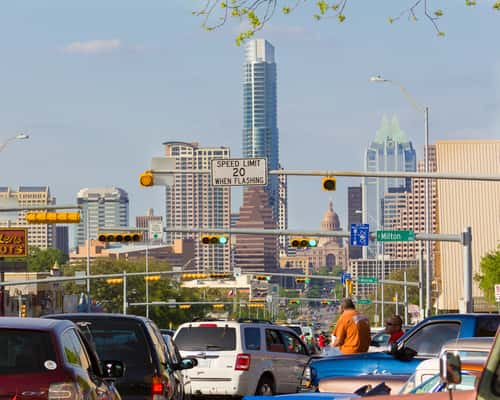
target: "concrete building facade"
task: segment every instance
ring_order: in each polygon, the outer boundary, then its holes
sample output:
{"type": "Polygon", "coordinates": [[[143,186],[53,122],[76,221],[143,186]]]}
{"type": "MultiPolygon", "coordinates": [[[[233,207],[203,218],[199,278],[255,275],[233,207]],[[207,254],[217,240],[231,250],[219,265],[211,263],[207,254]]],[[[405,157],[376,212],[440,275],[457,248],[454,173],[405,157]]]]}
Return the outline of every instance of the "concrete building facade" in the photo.
{"type": "MultiPolygon", "coordinates": [[[[166,196],[165,227],[229,228],[231,220],[231,191],[229,187],[216,187],[212,185],[210,175],[197,173],[190,174],[184,173],[174,174],[172,184],[166,186],[166,196]]],[[[211,170],[211,160],[215,158],[229,158],[230,150],[226,147],[201,147],[198,143],[176,142],[164,142],[165,155],[175,161],[175,170],[211,170]]],[[[196,244],[195,255],[195,269],[208,272],[229,271],[231,267],[230,262],[230,241],[226,246],[202,245],[200,241],[201,234],[193,233],[166,232],[165,239],[167,244],[171,244],[177,239],[193,238],[196,244]]]]}
{"type": "MultiPolygon", "coordinates": [[[[30,207],[36,207],[48,205],[55,205],[56,201],[51,195],[50,190],[48,186],[20,186],[17,191],[6,187],[0,187],[0,206],[5,208],[30,207]]],[[[54,224],[27,224],[26,219],[26,210],[0,215],[0,226],[7,227],[28,227],[28,246],[32,246],[44,249],[54,247],[55,243],[56,228],[54,224]]]]}

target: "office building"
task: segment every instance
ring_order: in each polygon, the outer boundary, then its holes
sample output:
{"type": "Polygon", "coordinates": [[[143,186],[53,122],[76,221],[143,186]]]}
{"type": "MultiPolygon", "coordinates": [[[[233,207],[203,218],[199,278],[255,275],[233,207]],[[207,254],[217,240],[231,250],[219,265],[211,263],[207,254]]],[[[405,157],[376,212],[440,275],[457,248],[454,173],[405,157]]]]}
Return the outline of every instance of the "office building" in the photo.
{"type": "MultiPolygon", "coordinates": [[[[242,273],[259,272],[276,272],[279,264],[278,253],[278,238],[274,235],[246,235],[236,235],[235,258],[235,267],[241,268],[242,273]]],[[[255,186],[244,191],[243,204],[240,209],[240,219],[236,224],[236,228],[257,229],[276,229],[276,222],[274,221],[271,207],[269,203],[268,193],[261,187],[255,186]]]]}
{"type": "MultiPolygon", "coordinates": [[[[472,230],[472,275],[480,274],[480,259],[490,252],[497,251],[500,237],[500,187],[499,182],[475,181],[437,180],[437,223],[440,233],[459,234],[469,225],[472,230]]],[[[500,170],[500,140],[458,140],[456,141],[437,141],[436,149],[437,173],[442,172],[485,175],[498,175],[500,170]]],[[[434,272],[439,294],[436,305],[439,310],[463,310],[463,302],[464,274],[463,247],[460,243],[446,242],[438,242],[438,250],[434,272]]],[[[472,280],[473,286],[472,294],[474,310],[478,311],[488,309],[477,281],[472,280]]],[[[496,305],[491,305],[493,311],[497,309],[496,305]]]]}
{"type": "MultiPolygon", "coordinates": [[[[0,187],[0,206],[4,208],[9,208],[36,207],[56,204],[55,198],[51,197],[49,186],[20,186],[17,191],[11,189],[7,187],[0,187]]],[[[55,224],[27,224],[26,219],[26,211],[15,211],[17,212],[7,213],[0,215],[0,226],[7,227],[28,227],[28,246],[38,247],[44,249],[53,247],[55,243],[55,224]]]]}
{"type": "MultiPolygon", "coordinates": [[[[350,231],[351,224],[362,224],[362,191],[361,186],[356,186],[354,187],[348,187],[348,221],[347,230],[350,231]]],[[[357,259],[362,257],[362,246],[349,246],[349,259],[357,259]]]]}
{"type": "MultiPolygon", "coordinates": [[[[246,47],[243,80],[243,157],[247,158],[264,157],[268,160],[268,170],[276,170],[279,166],[279,140],[277,122],[277,77],[274,48],[269,42],[263,39],[250,40],[246,47]]],[[[280,185],[278,176],[270,174],[266,190],[269,195],[270,204],[273,211],[273,217],[277,222],[280,211],[279,198],[280,185]]]]}
{"type": "Polygon", "coordinates": [[[56,238],[55,243],[55,247],[60,250],[65,255],[69,255],[69,227],[66,225],[57,225],[55,228],[56,232],[55,236],[56,238]]]}
{"type": "Polygon", "coordinates": [[[76,236],[77,246],[83,245],[87,239],[96,240],[98,236],[99,229],[106,228],[125,228],[129,226],[129,201],[127,192],[120,188],[112,187],[110,188],[85,188],[80,190],[77,195],[77,203],[81,207],[81,222],[77,225],[76,236]],[[89,219],[87,224],[87,216],[89,219]],[[87,225],[89,229],[87,233],[87,225]]]}
{"type": "MultiPolygon", "coordinates": [[[[231,192],[230,187],[213,186],[209,174],[199,173],[180,173],[173,175],[172,184],[166,186],[166,192],[165,227],[224,228],[229,228],[231,220],[231,192]]],[[[229,147],[202,147],[197,143],[193,143],[172,141],[163,143],[165,147],[165,156],[174,160],[176,170],[211,170],[211,160],[215,158],[229,158],[230,154],[229,147]]],[[[173,244],[175,239],[195,238],[195,270],[210,272],[230,271],[230,254],[231,238],[226,246],[200,244],[200,234],[194,233],[166,232],[166,244],[173,244]]]]}
{"type": "MultiPolygon", "coordinates": [[[[366,151],[365,156],[365,171],[392,172],[396,171],[403,172],[416,172],[416,153],[411,142],[400,128],[396,116],[390,121],[384,116],[380,127],[375,138],[366,151]]],[[[382,201],[385,193],[393,192],[404,192],[410,190],[410,180],[403,178],[386,178],[364,177],[362,181],[362,219],[364,223],[370,224],[370,230],[375,231],[383,228],[383,206],[382,201]]],[[[363,248],[363,258],[373,258],[376,254],[376,246],[372,241],[369,246],[363,248]]]]}
{"type": "MultiPolygon", "coordinates": [[[[279,230],[288,230],[288,200],[287,175],[278,175],[278,183],[279,187],[278,192],[278,217],[277,224],[279,230]]],[[[279,242],[279,255],[282,256],[288,254],[289,250],[289,240],[288,236],[284,235],[280,235],[278,238],[279,242]]]]}

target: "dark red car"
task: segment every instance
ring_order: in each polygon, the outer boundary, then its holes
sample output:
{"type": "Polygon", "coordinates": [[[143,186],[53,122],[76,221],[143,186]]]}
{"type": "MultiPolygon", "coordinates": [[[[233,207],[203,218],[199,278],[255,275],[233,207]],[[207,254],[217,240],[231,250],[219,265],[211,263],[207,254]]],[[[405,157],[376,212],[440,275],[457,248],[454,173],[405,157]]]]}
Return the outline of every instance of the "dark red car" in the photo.
{"type": "Polygon", "coordinates": [[[124,367],[120,361],[105,361],[101,364],[96,354],[75,325],[71,321],[30,318],[21,318],[1,317],[0,322],[0,399],[33,400],[75,400],[79,399],[106,400],[122,400],[113,384],[113,379],[122,376],[124,367]]]}

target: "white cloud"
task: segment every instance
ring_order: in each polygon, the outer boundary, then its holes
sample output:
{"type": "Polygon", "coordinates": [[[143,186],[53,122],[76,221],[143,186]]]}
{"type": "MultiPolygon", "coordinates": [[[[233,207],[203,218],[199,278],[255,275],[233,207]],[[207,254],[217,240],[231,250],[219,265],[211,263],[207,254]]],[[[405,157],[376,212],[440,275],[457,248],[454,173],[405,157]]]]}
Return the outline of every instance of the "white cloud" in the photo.
{"type": "Polygon", "coordinates": [[[119,50],[122,46],[120,39],[109,39],[107,40],[94,40],[82,42],[73,42],[68,45],[64,47],[63,52],[70,54],[101,54],[108,53],[119,50]]]}

